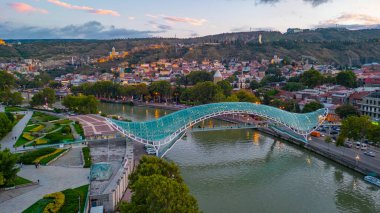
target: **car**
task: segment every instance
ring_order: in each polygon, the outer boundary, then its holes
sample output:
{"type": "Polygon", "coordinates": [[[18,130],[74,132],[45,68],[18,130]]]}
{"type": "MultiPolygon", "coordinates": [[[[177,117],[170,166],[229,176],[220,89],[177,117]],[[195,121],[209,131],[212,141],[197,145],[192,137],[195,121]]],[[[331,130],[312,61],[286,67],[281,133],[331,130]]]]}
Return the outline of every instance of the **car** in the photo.
{"type": "Polygon", "coordinates": [[[344,144],[345,147],[351,148],[353,146],[352,142],[346,141],[344,144]]]}
{"type": "Polygon", "coordinates": [[[367,144],[363,143],[361,145],[361,150],[367,150],[367,144]]]}
{"type": "Polygon", "coordinates": [[[375,157],[375,153],[371,151],[367,151],[365,152],[364,153],[364,154],[371,157],[375,157]]]}
{"type": "Polygon", "coordinates": [[[148,149],[147,148],[146,153],[150,155],[155,155],[156,153],[157,152],[153,149],[148,149]]]}
{"type": "Polygon", "coordinates": [[[361,143],[360,142],[356,142],[355,144],[355,148],[358,149],[362,148],[361,147],[361,143]]]}
{"type": "Polygon", "coordinates": [[[331,131],[330,133],[331,135],[335,135],[340,134],[336,131],[331,131]]]}

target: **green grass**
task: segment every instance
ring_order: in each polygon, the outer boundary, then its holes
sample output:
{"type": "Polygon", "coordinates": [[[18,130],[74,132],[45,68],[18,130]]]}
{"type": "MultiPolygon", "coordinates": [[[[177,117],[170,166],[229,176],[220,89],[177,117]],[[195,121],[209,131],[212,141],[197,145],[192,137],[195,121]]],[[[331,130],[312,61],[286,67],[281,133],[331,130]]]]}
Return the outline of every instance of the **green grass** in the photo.
{"type": "Polygon", "coordinates": [[[30,141],[26,139],[21,135],[17,141],[16,140],[15,146],[18,147],[23,145],[29,142],[30,142],[30,141]]]}
{"type": "Polygon", "coordinates": [[[56,154],[42,159],[40,162],[42,165],[45,165],[57,157],[61,154],[67,150],[65,149],[63,149],[63,150],[57,153],[56,154]]]}
{"type": "Polygon", "coordinates": [[[7,106],[6,108],[5,106],[5,112],[16,112],[23,111],[27,111],[27,109],[20,107],[11,106],[7,106]]]}
{"type": "Polygon", "coordinates": [[[27,152],[20,154],[20,160],[18,160],[24,164],[34,164],[33,161],[39,157],[42,156],[49,154],[55,151],[57,149],[53,148],[44,148],[36,150],[27,152]]]}
{"type": "Polygon", "coordinates": [[[92,164],[92,161],[90,153],[90,148],[88,147],[83,147],[82,149],[84,160],[85,163],[83,167],[86,168],[90,168],[92,164]]]}
{"type": "Polygon", "coordinates": [[[68,119],[64,119],[62,120],[54,121],[54,123],[61,124],[69,124],[73,122],[73,121],[68,119]]]}
{"type": "Polygon", "coordinates": [[[81,125],[82,124],[76,123],[75,122],[74,127],[77,133],[81,135],[83,140],[84,139],[85,139],[84,131],[81,125]]]}
{"type": "Polygon", "coordinates": [[[16,186],[26,184],[31,183],[33,182],[29,180],[21,177],[20,176],[16,176],[16,179],[14,180],[14,184],[10,184],[3,187],[4,188],[16,186]]]}
{"type": "Polygon", "coordinates": [[[37,124],[32,124],[34,125],[30,125],[26,126],[24,130],[22,131],[24,132],[28,132],[38,126],[40,125],[37,124]]]}
{"type": "MultiPolygon", "coordinates": [[[[88,186],[90,185],[85,185],[77,188],[71,189],[67,189],[61,192],[65,195],[65,200],[64,204],[58,212],[61,213],[74,213],[78,212],[79,201],[78,197],[80,197],[80,201],[81,207],[80,212],[83,212],[85,204],[85,200],[88,192],[88,186]]],[[[22,212],[25,213],[39,213],[43,212],[44,208],[51,202],[53,202],[53,199],[44,199],[44,198],[39,200],[31,206],[22,212]]]]}
{"type": "Polygon", "coordinates": [[[37,121],[40,122],[47,122],[57,120],[59,120],[59,118],[55,116],[49,115],[41,112],[35,111],[32,118],[37,121]]]}
{"type": "Polygon", "coordinates": [[[39,200],[31,206],[27,208],[27,209],[22,212],[24,213],[42,213],[45,207],[50,203],[54,201],[53,199],[45,199],[43,198],[39,200]]]}

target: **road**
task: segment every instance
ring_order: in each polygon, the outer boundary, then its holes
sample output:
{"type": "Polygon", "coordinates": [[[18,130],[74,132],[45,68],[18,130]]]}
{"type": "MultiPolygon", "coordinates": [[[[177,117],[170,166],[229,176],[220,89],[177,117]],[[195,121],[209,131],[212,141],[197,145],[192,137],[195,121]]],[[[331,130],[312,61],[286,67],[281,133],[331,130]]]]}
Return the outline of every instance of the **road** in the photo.
{"type": "Polygon", "coordinates": [[[325,142],[324,142],[323,138],[317,138],[313,137],[311,141],[309,141],[308,146],[313,147],[315,147],[337,157],[339,157],[348,162],[352,162],[353,163],[357,166],[359,167],[366,168],[371,171],[375,172],[380,175],[380,154],[379,150],[370,146],[368,150],[375,152],[376,156],[375,157],[371,157],[364,154],[364,151],[360,150],[361,149],[342,147],[336,147],[335,143],[329,144],[325,142]]]}
{"type": "Polygon", "coordinates": [[[15,148],[13,146],[18,139],[21,135],[24,129],[31,118],[33,114],[33,112],[31,111],[26,111],[18,113],[25,113],[25,116],[13,127],[12,131],[7,134],[4,138],[0,140],[1,148],[2,149],[8,148],[12,151],[15,151],[15,148]],[[16,137],[16,139],[13,138],[16,137]]]}

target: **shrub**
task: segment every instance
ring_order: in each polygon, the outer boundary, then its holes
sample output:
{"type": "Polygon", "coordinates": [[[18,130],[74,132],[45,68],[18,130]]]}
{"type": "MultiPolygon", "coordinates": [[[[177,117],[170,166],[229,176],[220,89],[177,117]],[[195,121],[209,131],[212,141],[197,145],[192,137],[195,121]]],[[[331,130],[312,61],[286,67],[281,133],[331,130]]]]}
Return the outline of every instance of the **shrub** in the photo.
{"type": "Polygon", "coordinates": [[[44,127],[44,125],[38,125],[38,126],[30,130],[32,132],[37,132],[41,131],[44,127]]]}
{"type": "Polygon", "coordinates": [[[42,156],[46,155],[55,151],[57,149],[53,148],[41,148],[43,149],[33,150],[35,151],[26,152],[20,155],[20,162],[24,163],[25,164],[33,164],[33,161],[39,157],[42,156]]]}
{"type": "Polygon", "coordinates": [[[84,168],[88,168],[91,167],[92,161],[90,153],[90,151],[89,147],[83,147],[82,149],[84,161],[84,168]]]}
{"type": "Polygon", "coordinates": [[[23,135],[23,139],[24,138],[30,141],[31,141],[35,138],[29,134],[31,133],[23,133],[22,137],[23,135]]]}
{"type": "Polygon", "coordinates": [[[44,213],[58,212],[63,205],[64,205],[65,201],[65,195],[61,192],[57,192],[55,193],[54,193],[47,195],[44,196],[45,199],[49,198],[53,198],[54,200],[54,202],[48,204],[45,208],[43,212],[44,213]]]}
{"type": "Polygon", "coordinates": [[[54,152],[41,156],[37,158],[32,162],[35,163],[40,163],[43,159],[48,158],[57,154],[63,151],[61,150],[63,149],[56,149],[54,152]]]}

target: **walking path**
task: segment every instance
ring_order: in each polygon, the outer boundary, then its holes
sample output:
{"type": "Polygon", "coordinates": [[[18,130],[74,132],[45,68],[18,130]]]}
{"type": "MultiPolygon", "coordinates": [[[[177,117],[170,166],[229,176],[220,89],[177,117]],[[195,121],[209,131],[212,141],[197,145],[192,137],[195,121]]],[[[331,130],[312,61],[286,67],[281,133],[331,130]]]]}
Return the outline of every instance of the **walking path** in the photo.
{"type": "Polygon", "coordinates": [[[35,188],[30,188],[30,190],[25,190],[24,194],[19,195],[20,192],[14,192],[16,196],[12,196],[12,191],[8,191],[7,197],[14,197],[0,204],[1,208],[1,212],[8,212],[17,213],[21,212],[43,197],[45,194],[49,194],[55,192],[61,191],[70,188],[75,188],[89,183],[88,178],[89,173],[89,169],[81,168],[70,168],[51,166],[43,166],[37,169],[33,166],[24,166],[18,174],[19,175],[32,181],[36,181],[39,180],[39,187],[35,188]]]}
{"type": "Polygon", "coordinates": [[[7,134],[4,138],[0,140],[1,148],[2,149],[8,148],[12,151],[15,151],[15,148],[13,146],[16,142],[22,133],[27,124],[31,118],[33,114],[33,112],[31,111],[26,111],[17,113],[25,113],[25,116],[13,127],[12,131],[7,134]],[[16,139],[13,138],[16,137],[16,139]]]}
{"type": "Polygon", "coordinates": [[[84,146],[76,146],[78,147],[72,148],[64,155],[49,165],[53,166],[70,167],[82,168],[83,167],[82,152],[82,147],[84,146]]]}

